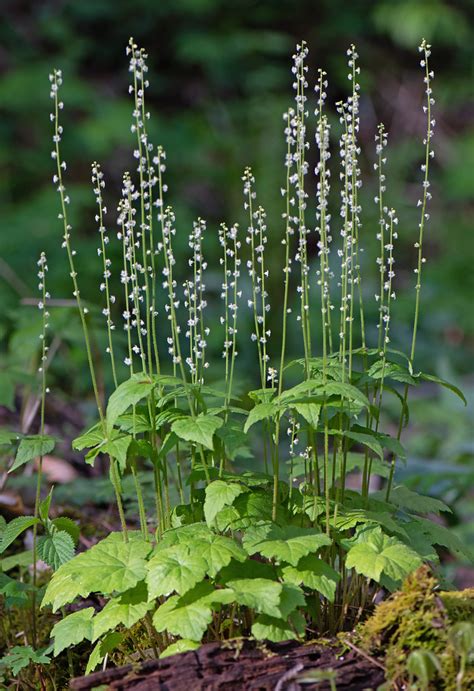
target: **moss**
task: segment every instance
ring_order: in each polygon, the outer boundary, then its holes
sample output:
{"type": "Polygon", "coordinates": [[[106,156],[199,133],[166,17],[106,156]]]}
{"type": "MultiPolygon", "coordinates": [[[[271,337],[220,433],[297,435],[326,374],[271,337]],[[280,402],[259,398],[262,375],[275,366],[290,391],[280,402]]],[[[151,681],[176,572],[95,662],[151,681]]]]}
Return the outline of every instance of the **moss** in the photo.
{"type": "MultiPolygon", "coordinates": [[[[434,688],[449,691],[456,689],[455,677],[459,667],[457,656],[448,641],[448,632],[451,626],[460,621],[472,620],[474,612],[474,589],[458,592],[436,592],[437,582],[427,566],[423,566],[406,579],[400,592],[395,593],[377,607],[374,613],[358,630],[360,643],[368,652],[384,655],[388,681],[399,684],[407,681],[406,666],[407,657],[413,650],[420,649],[429,650],[436,654],[441,665],[441,671],[435,682],[434,688]]],[[[466,688],[470,687],[469,682],[474,683],[474,670],[471,668],[466,671],[464,681],[466,688]]]]}

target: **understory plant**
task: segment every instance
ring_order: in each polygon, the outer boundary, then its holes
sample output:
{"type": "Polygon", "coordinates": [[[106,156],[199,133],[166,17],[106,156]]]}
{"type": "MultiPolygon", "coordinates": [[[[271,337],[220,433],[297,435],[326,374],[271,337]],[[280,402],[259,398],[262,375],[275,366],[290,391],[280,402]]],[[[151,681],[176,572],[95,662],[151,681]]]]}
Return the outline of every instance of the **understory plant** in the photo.
{"type": "MultiPolygon", "coordinates": [[[[420,495],[395,482],[396,467],[407,460],[401,436],[409,418],[409,392],[422,382],[438,382],[465,400],[459,389],[418,368],[415,357],[424,263],[423,245],[429,217],[434,121],[430,47],[424,40],[419,47],[424,86],[424,121],[418,227],[412,232],[416,253],[413,326],[409,353],[391,348],[398,221],[385,177],[389,137],[383,124],[376,129],[373,167],[377,181],[378,227],[362,228],[359,69],[354,45],[347,52],[350,90],[346,100],[336,103],[340,134],[334,142],[327,104],[327,74],[321,69],[316,73],[314,107],[310,103],[306,44],[297,45],[292,66],[295,100],[284,115],[285,156],[281,227],[269,230],[252,169],[246,168],[242,177],[245,224],[223,224],[214,231],[199,217],[189,231],[189,255],[185,261],[174,253],[175,235],[183,232],[167,200],[166,151],[150,142],[148,131],[146,52],[130,40],[128,47],[135,170],[125,173],[116,218],[109,224],[104,173],[98,163],[92,164],[92,188],[97,205],[98,253],[102,263],[100,284],[107,356],[114,388],[104,406],[98,384],[89,331],[90,310],[81,297],[66,187],[67,167],[61,153],[62,75],[58,69],[51,74],[54,182],[58,192],[63,242],[84,338],[99,419],[72,444],[91,466],[100,454],[107,460],[121,529],[74,557],[75,530],[65,519],[48,520],[49,500],[41,502],[39,481],[35,514],[6,524],[0,551],[4,551],[23,530],[34,526],[33,573],[38,555],[54,570],[40,605],[62,613],[52,632],[55,655],[87,640],[93,645],[86,671],[93,670],[130,639],[140,640],[140,654],[166,654],[196,648],[201,642],[251,636],[261,641],[304,640],[352,629],[383,591],[395,591],[405,578],[424,563],[437,564],[439,546],[461,557],[470,557],[462,543],[435,517],[451,509],[440,500],[420,495]],[[217,322],[209,321],[206,246],[214,238],[221,245],[221,314],[217,322]],[[367,325],[363,245],[375,242],[378,248],[377,329],[367,325]],[[238,348],[254,348],[259,379],[248,392],[240,390],[247,373],[239,371],[238,348]],[[127,525],[121,482],[129,474],[134,482],[139,522],[127,525]],[[282,290],[278,298],[269,293],[269,253],[281,260],[282,290]],[[209,365],[210,335],[214,342],[221,338],[224,380],[221,384],[209,365]],[[385,429],[384,404],[391,397],[399,406],[398,427],[390,433],[385,429]],[[151,512],[143,500],[142,470],[154,473],[154,508],[151,512]],[[300,341],[300,357],[289,361],[286,354],[289,338],[300,341]],[[243,310],[248,310],[252,327],[249,343],[242,337],[243,310]],[[270,326],[281,319],[281,340],[273,337],[270,326]],[[88,605],[67,614],[68,605],[88,599],[88,605]],[[313,195],[317,215],[309,214],[308,199],[313,195]],[[309,160],[313,136],[311,159],[318,161],[312,177],[309,160]]],[[[44,434],[44,402],[47,392],[43,370],[40,435],[20,439],[13,470],[52,449],[55,441],[44,434]]],[[[43,349],[47,347],[46,259],[40,259],[40,308],[44,311],[43,349]]],[[[1,441],[18,443],[12,434],[1,441]]]]}

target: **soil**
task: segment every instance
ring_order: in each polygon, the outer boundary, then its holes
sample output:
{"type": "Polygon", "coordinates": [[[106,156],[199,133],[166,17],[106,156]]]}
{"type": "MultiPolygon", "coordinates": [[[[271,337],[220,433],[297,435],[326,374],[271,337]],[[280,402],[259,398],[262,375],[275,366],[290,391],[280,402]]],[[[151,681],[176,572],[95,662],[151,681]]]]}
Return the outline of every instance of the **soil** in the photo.
{"type": "Polygon", "coordinates": [[[69,688],[84,691],[101,686],[105,689],[143,691],[220,691],[234,689],[244,691],[294,691],[314,689],[329,691],[330,681],[303,682],[304,676],[308,677],[311,670],[325,671],[332,670],[336,673],[335,683],[338,690],[357,691],[376,689],[385,679],[383,665],[377,660],[368,658],[353,649],[341,656],[341,644],[335,641],[333,645],[310,644],[304,645],[293,642],[260,644],[250,641],[236,641],[226,646],[216,643],[205,644],[196,650],[158,660],[150,660],[134,667],[129,665],[91,674],[71,681],[69,688]]]}

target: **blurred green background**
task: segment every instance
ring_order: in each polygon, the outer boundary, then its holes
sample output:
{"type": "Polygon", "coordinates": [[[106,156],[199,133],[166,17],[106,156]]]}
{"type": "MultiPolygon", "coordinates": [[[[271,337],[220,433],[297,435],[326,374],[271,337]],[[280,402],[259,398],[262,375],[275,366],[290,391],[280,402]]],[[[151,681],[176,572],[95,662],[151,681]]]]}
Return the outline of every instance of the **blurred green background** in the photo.
{"type": "MultiPolygon", "coordinates": [[[[196,216],[208,219],[207,253],[210,322],[217,323],[220,314],[217,228],[220,221],[246,223],[242,205],[241,174],[245,165],[254,167],[259,198],[268,213],[271,296],[275,308],[281,299],[281,246],[283,201],[279,191],[284,181],[284,141],[282,115],[292,101],[291,56],[297,41],[305,39],[309,46],[310,83],[318,66],[329,72],[329,105],[347,96],[346,48],[355,42],[361,66],[362,232],[365,305],[375,317],[377,223],[373,171],[375,131],[380,120],[388,130],[387,204],[398,208],[400,238],[396,248],[397,294],[392,323],[392,344],[409,349],[413,311],[415,250],[418,228],[416,201],[420,196],[424,127],[422,110],[423,80],[417,48],[423,36],[432,44],[436,125],[431,214],[427,233],[417,365],[460,384],[470,401],[467,410],[450,394],[428,386],[417,389],[411,403],[413,423],[406,439],[411,461],[399,474],[412,487],[441,497],[456,509],[450,521],[464,539],[474,541],[469,523],[474,511],[472,493],[474,446],[472,431],[474,318],[474,249],[472,228],[474,145],[472,86],[474,33],[473,0],[237,0],[1,0],[0,5],[0,404],[15,418],[21,403],[18,386],[36,371],[40,314],[30,303],[37,296],[36,261],[42,249],[49,255],[49,289],[54,299],[71,300],[71,285],[61,244],[57,196],[52,186],[51,133],[48,73],[56,66],[64,73],[63,153],[68,164],[67,179],[82,295],[90,302],[92,323],[100,326],[98,240],[89,165],[98,159],[105,173],[109,225],[114,228],[123,170],[135,170],[126,45],[131,34],[149,53],[150,140],[165,147],[168,154],[168,201],[175,206],[178,228],[176,247],[179,268],[187,256],[187,236],[196,216]]],[[[51,309],[55,356],[48,380],[56,398],[93,417],[89,379],[75,309],[51,309]]],[[[239,365],[249,378],[256,373],[256,360],[245,323],[240,324],[239,365]]],[[[218,376],[223,334],[216,327],[210,336],[210,348],[218,376]]],[[[338,187],[337,119],[333,115],[333,184],[338,187]]],[[[103,328],[94,330],[94,353],[99,363],[104,356],[103,328]]],[[[300,353],[297,329],[290,328],[289,355],[300,353]]],[[[274,351],[279,348],[277,308],[271,311],[274,351]]],[[[62,412],[52,396],[48,413],[50,420],[62,412]]],[[[111,375],[99,366],[100,384],[106,390],[111,375]]],[[[333,209],[333,236],[339,237],[338,208],[333,209]]],[[[314,186],[310,191],[308,219],[314,218],[314,186]]],[[[310,163],[315,164],[314,132],[310,131],[310,163]]],[[[240,317],[249,322],[250,313],[243,304],[240,317]]],[[[115,267],[120,258],[112,248],[115,267]]]]}

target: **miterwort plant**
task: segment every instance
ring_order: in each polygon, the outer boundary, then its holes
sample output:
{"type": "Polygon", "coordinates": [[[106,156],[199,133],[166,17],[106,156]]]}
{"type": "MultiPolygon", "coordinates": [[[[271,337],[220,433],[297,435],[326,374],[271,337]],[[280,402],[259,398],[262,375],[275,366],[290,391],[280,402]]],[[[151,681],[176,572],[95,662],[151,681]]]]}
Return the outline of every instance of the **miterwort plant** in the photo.
{"type": "MultiPolygon", "coordinates": [[[[54,655],[86,639],[94,644],[86,671],[94,669],[140,625],[152,651],[163,654],[195,648],[200,642],[246,636],[275,641],[306,638],[353,628],[382,590],[393,591],[418,565],[438,560],[434,544],[465,554],[464,546],[444,527],[424,516],[450,510],[443,502],[417,494],[395,483],[395,469],[407,457],[400,438],[408,419],[409,390],[421,381],[439,382],[464,399],[457,388],[417,369],[415,360],[424,262],[423,243],[429,215],[433,127],[431,48],[424,40],[419,47],[425,87],[423,111],[426,121],[416,251],[414,313],[410,353],[406,354],[391,348],[392,308],[396,296],[397,212],[392,206],[386,175],[388,133],[381,123],[375,135],[374,169],[377,177],[378,224],[374,230],[362,228],[360,146],[360,94],[358,56],[354,46],[347,51],[350,91],[347,99],[336,104],[341,130],[336,156],[327,107],[327,74],[317,71],[312,112],[306,43],[299,44],[293,57],[294,101],[283,117],[286,147],[280,242],[283,289],[280,311],[270,292],[268,253],[278,251],[269,241],[268,220],[250,167],[242,175],[245,228],[234,223],[213,229],[200,217],[189,231],[189,261],[178,263],[173,246],[178,229],[174,211],[167,201],[166,152],[149,141],[148,129],[146,53],[131,40],[128,46],[135,170],[125,172],[115,223],[107,209],[105,178],[98,162],[91,165],[101,263],[100,289],[107,352],[114,389],[104,407],[99,390],[89,334],[88,311],[81,297],[66,187],[67,167],[61,153],[62,71],[51,73],[54,181],[58,193],[63,242],[84,337],[99,422],[73,442],[76,450],[88,449],[84,460],[91,465],[100,453],[107,458],[122,529],[73,558],[73,529],[65,522],[54,525],[38,492],[34,516],[7,524],[0,547],[1,552],[25,529],[34,525],[34,551],[55,569],[41,603],[55,611],[96,592],[108,601],[99,612],[92,605],[62,617],[53,629],[54,655]],[[378,245],[377,338],[372,344],[365,316],[362,252],[370,242],[378,245]],[[220,319],[209,322],[206,247],[210,235],[216,234],[221,250],[220,319]],[[258,387],[239,397],[234,391],[239,369],[238,348],[254,347],[259,376],[258,387]],[[132,474],[138,506],[139,530],[127,525],[122,494],[123,476],[132,474]],[[221,338],[225,385],[214,389],[209,354],[210,330],[221,338]],[[252,471],[239,471],[236,459],[248,450],[250,437],[259,428],[262,459],[252,471]],[[383,430],[383,408],[389,396],[400,406],[398,431],[395,437],[383,430]],[[155,506],[151,513],[144,502],[140,469],[153,470],[155,506]],[[286,358],[289,328],[299,335],[302,357],[289,362],[286,358]],[[244,343],[239,325],[249,309],[252,323],[250,343],[244,343]],[[270,331],[276,312],[281,320],[281,340],[270,331]],[[313,145],[317,160],[313,178],[308,153],[313,145]],[[346,480],[355,470],[361,484],[355,489],[346,480]],[[124,295],[113,294],[114,277],[119,277],[124,295]],[[333,208],[331,189],[339,189],[339,208],[333,208]],[[311,195],[316,203],[316,218],[307,210],[311,195]],[[370,491],[375,476],[383,490],[370,491]],[[121,253],[120,266],[109,259],[121,253]],[[109,252],[114,241],[121,252],[109,252]],[[126,339],[116,339],[122,328],[126,339]]],[[[21,440],[14,468],[51,449],[44,431],[45,370],[42,365],[41,431],[38,437],[21,440]]],[[[40,258],[41,307],[43,311],[42,362],[46,359],[46,258],[40,258]]]]}

